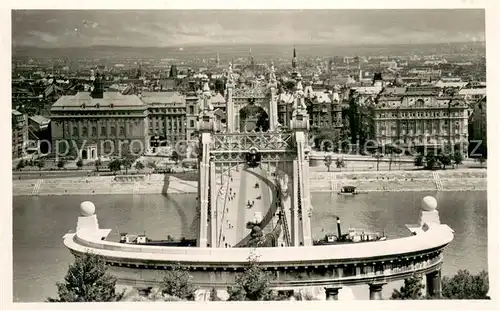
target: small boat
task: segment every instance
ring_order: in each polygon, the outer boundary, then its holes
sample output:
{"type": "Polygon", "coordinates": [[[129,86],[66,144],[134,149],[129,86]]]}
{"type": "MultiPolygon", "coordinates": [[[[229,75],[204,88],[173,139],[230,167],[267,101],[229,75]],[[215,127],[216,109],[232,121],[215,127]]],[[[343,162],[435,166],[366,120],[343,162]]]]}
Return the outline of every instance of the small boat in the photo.
{"type": "Polygon", "coordinates": [[[354,195],[358,194],[356,187],[352,186],[345,186],[337,193],[340,194],[350,195],[354,195]]]}

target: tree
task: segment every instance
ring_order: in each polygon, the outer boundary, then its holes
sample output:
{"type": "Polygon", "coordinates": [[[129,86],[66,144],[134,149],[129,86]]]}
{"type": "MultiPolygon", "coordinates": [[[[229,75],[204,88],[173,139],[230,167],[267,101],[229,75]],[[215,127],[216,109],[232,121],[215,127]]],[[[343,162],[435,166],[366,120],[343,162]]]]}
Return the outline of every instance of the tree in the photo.
{"type": "Polygon", "coordinates": [[[328,172],[330,172],[330,168],[333,162],[332,156],[330,155],[326,155],[324,161],[326,166],[328,170],[328,172]]]}
{"type": "Polygon", "coordinates": [[[174,150],[171,155],[171,160],[175,161],[177,164],[180,159],[180,156],[178,152],[174,150]]]}
{"type": "Polygon", "coordinates": [[[58,293],[58,298],[48,298],[48,302],[110,302],[122,300],[125,292],[117,293],[115,288],[116,284],[116,278],[110,275],[107,271],[106,264],[102,257],[92,254],[87,253],[76,258],[74,263],[68,267],[68,271],[63,282],[57,283],[58,293]]]}
{"type": "Polygon", "coordinates": [[[177,264],[178,265],[173,266],[171,270],[167,271],[165,276],[162,281],[160,285],[161,294],[173,296],[186,300],[195,300],[195,294],[197,289],[191,281],[192,277],[186,269],[177,264]]]}
{"type": "Polygon", "coordinates": [[[381,154],[383,153],[377,152],[372,156],[375,158],[376,158],[377,167],[377,171],[379,171],[379,167],[380,159],[385,155],[381,154]]]}
{"type": "Polygon", "coordinates": [[[213,287],[210,293],[210,301],[218,301],[222,300],[218,297],[217,291],[215,287],[213,287]]]}
{"type": "Polygon", "coordinates": [[[117,172],[121,170],[121,161],[117,159],[116,159],[112,161],[108,164],[109,169],[116,175],[116,171],[117,172]]]}
{"type": "Polygon", "coordinates": [[[443,153],[438,156],[438,160],[441,164],[443,169],[446,169],[446,166],[451,165],[452,161],[452,157],[450,155],[443,153]]]}
{"type": "Polygon", "coordinates": [[[425,158],[425,165],[426,169],[432,170],[438,161],[436,160],[438,160],[436,156],[432,154],[427,154],[425,158]]]}
{"type": "Polygon", "coordinates": [[[22,159],[17,163],[16,168],[18,170],[20,170],[25,167],[25,163],[23,159],[22,159]]]}
{"type": "Polygon", "coordinates": [[[132,166],[134,161],[135,161],[135,157],[134,157],[130,155],[127,155],[122,158],[121,163],[124,167],[126,171],[126,176],[128,173],[128,168],[129,170],[132,166]]]}
{"type": "Polygon", "coordinates": [[[80,159],[76,162],[76,164],[79,170],[80,169],[83,167],[83,161],[84,160],[80,159]]]}
{"type": "Polygon", "coordinates": [[[99,172],[99,169],[102,165],[102,161],[99,159],[97,159],[94,164],[96,168],[96,171],[99,172]]]}
{"type": "Polygon", "coordinates": [[[266,272],[258,265],[257,258],[251,255],[249,258],[249,265],[242,274],[237,276],[236,281],[236,286],[228,287],[229,301],[239,301],[246,300],[255,301],[274,300],[275,295],[269,287],[271,277],[270,273],[266,272]]]}
{"type": "Polygon", "coordinates": [[[66,161],[62,159],[58,161],[57,166],[57,167],[61,169],[64,168],[65,164],[66,166],[66,161]]]}
{"type": "Polygon", "coordinates": [[[477,275],[473,275],[467,270],[460,270],[452,278],[446,277],[442,277],[442,297],[449,299],[490,299],[487,295],[489,289],[488,274],[486,271],[482,271],[477,275]]]}
{"type": "Polygon", "coordinates": [[[40,171],[42,170],[42,167],[43,169],[45,165],[45,161],[44,159],[40,159],[36,161],[36,164],[40,171]]]}
{"type": "Polygon", "coordinates": [[[341,168],[345,167],[345,162],[343,158],[342,157],[338,157],[340,158],[337,158],[335,162],[336,162],[336,167],[341,169],[341,168]]]}
{"type": "Polygon", "coordinates": [[[141,171],[143,168],[144,170],[144,164],[142,162],[138,161],[137,161],[135,165],[135,169],[138,169],[136,170],[141,171]]]}
{"type": "Polygon", "coordinates": [[[462,164],[463,160],[463,157],[462,152],[457,150],[458,151],[455,151],[453,155],[453,159],[454,163],[458,166],[458,165],[462,164]]]}
{"type": "Polygon", "coordinates": [[[424,158],[422,154],[418,154],[414,159],[414,165],[418,167],[423,166],[424,164],[424,158]]]}
{"type": "Polygon", "coordinates": [[[392,294],[391,299],[396,300],[413,300],[422,299],[423,295],[422,291],[425,287],[422,281],[422,277],[419,275],[414,275],[409,278],[404,280],[404,284],[399,290],[395,289],[392,294]]]}

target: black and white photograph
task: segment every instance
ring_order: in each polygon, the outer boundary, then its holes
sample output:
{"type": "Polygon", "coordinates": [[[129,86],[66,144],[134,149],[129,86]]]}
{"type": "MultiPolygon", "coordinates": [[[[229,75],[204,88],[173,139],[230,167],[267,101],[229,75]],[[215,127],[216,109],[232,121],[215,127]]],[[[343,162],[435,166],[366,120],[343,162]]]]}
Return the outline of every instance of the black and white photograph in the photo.
{"type": "Polygon", "coordinates": [[[420,8],[288,8],[284,2],[279,8],[204,8],[110,9],[11,8],[10,56],[12,161],[12,202],[12,229],[2,237],[12,245],[12,279],[2,280],[13,286],[9,304],[93,302],[166,302],[200,302],[224,306],[227,301],[294,301],[306,308],[309,301],[452,300],[493,300],[490,239],[488,202],[487,77],[486,42],[495,40],[495,34],[486,30],[487,9],[478,7],[420,8]]]}

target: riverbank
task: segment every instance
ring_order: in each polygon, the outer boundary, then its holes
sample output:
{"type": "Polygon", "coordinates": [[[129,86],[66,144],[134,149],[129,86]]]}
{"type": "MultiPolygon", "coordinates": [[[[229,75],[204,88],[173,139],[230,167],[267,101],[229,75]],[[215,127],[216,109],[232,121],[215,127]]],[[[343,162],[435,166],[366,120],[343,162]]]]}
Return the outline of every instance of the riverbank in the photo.
{"type": "MultiPolygon", "coordinates": [[[[310,192],[330,192],[337,193],[343,186],[355,186],[359,192],[393,191],[397,192],[404,191],[485,191],[487,187],[487,170],[447,170],[445,171],[402,171],[370,172],[311,172],[309,178],[310,192]]],[[[186,180],[170,175],[152,174],[129,179],[116,176],[59,178],[24,180],[13,180],[13,196],[28,195],[70,195],[115,194],[159,194],[182,193],[196,193],[198,189],[197,181],[192,180],[186,180]]]]}

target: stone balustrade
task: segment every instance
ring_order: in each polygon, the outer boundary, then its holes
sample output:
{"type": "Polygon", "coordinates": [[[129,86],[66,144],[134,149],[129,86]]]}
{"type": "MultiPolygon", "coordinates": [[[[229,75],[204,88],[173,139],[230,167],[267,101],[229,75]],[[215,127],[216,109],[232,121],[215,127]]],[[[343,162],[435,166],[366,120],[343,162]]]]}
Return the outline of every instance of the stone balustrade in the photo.
{"type": "Polygon", "coordinates": [[[328,288],[326,294],[328,299],[335,299],[335,290],[328,289],[361,284],[370,284],[370,298],[379,299],[381,286],[389,282],[405,279],[416,273],[426,274],[431,294],[438,293],[440,286],[436,280],[443,260],[443,249],[453,240],[453,231],[446,225],[440,224],[433,197],[425,197],[427,206],[422,208],[419,225],[407,226],[413,235],[397,239],[373,242],[301,247],[249,248],[213,248],[149,246],[117,243],[105,240],[111,230],[98,228],[96,215],[90,212],[86,201],[85,215],[79,217],[77,233],[69,233],[64,236],[64,243],[75,256],[88,251],[103,257],[110,266],[110,270],[118,279],[120,284],[138,286],[156,286],[162,278],[162,273],[177,264],[188,268],[193,276],[193,282],[201,288],[224,288],[234,283],[237,275],[243,271],[248,264],[248,258],[253,255],[258,257],[259,265],[274,275],[271,286],[280,289],[290,289],[308,286],[324,286],[328,288]]]}

